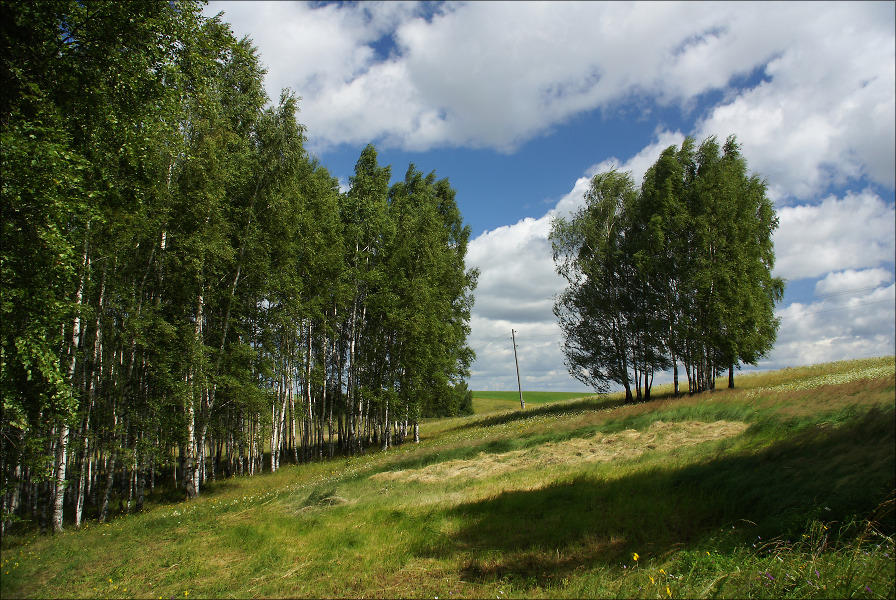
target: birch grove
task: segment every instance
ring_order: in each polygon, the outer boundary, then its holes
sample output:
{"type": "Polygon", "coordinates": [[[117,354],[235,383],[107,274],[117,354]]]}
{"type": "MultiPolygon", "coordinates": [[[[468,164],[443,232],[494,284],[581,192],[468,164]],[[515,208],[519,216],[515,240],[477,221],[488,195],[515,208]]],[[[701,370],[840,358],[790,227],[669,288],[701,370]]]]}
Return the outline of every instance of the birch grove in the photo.
{"type": "Polygon", "coordinates": [[[56,3],[5,3],[3,73],[6,89],[2,103],[2,372],[3,413],[0,422],[0,508],[3,533],[27,523],[49,532],[142,509],[147,497],[164,492],[194,498],[214,479],[274,471],[283,466],[368,451],[419,439],[419,420],[425,416],[455,414],[460,408],[473,355],[466,342],[477,274],[463,263],[471,230],[464,225],[449,181],[409,168],[404,180],[391,184],[391,167],[379,166],[373,145],[361,152],[348,192],[304,147],[304,128],[297,122],[298,100],[288,89],[273,103],[264,94],[261,62],[249,39],[239,40],[220,19],[203,17],[196,2],[62,2],[56,3]]]}

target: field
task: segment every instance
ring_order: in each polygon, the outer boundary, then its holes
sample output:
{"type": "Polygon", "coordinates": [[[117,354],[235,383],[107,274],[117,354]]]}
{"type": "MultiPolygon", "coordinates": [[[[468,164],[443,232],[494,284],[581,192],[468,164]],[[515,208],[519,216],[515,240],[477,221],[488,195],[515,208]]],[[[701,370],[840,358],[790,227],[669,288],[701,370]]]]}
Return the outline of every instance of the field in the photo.
{"type": "MultiPolygon", "coordinates": [[[[477,415],[503,410],[512,410],[520,408],[519,391],[473,391],[473,402],[474,410],[477,415]]],[[[529,406],[591,396],[587,393],[565,392],[551,392],[523,391],[523,397],[525,404],[529,406]]]]}
{"type": "Polygon", "coordinates": [[[896,487],[896,359],[889,357],[817,365],[738,377],[738,388],[676,399],[661,387],[652,402],[625,406],[619,396],[555,397],[526,393],[526,411],[519,410],[518,396],[474,393],[475,416],[427,421],[421,427],[422,442],[352,458],[283,468],[275,474],[222,480],[205,488],[197,501],[152,504],[142,513],[50,537],[25,532],[3,538],[0,592],[3,598],[112,597],[157,598],[224,597],[360,597],[499,598],[584,597],[893,598],[896,594],[894,491],[896,487]]]}

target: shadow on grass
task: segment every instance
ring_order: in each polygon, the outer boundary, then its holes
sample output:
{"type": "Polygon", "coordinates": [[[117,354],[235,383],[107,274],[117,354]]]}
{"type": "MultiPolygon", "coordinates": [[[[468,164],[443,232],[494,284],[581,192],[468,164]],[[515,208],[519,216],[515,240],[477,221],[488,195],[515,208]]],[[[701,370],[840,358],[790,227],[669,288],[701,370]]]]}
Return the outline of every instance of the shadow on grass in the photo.
{"type": "MultiPolygon", "coordinates": [[[[811,519],[842,524],[867,518],[896,487],[896,428],[892,411],[873,410],[859,421],[838,429],[815,427],[758,451],[723,457],[675,470],[656,468],[609,481],[586,475],[537,490],[509,491],[486,500],[460,505],[450,510],[449,515],[460,520],[460,528],[452,535],[438,537],[416,551],[422,556],[469,555],[462,575],[482,582],[508,578],[527,585],[546,584],[577,569],[630,564],[633,551],[645,558],[658,557],[680,548],[703,547],[724,550],[762,538],[797,539],[811,519]]],[[[878,527],[887,535],[896,531],[892,512],[878,527]]]]}

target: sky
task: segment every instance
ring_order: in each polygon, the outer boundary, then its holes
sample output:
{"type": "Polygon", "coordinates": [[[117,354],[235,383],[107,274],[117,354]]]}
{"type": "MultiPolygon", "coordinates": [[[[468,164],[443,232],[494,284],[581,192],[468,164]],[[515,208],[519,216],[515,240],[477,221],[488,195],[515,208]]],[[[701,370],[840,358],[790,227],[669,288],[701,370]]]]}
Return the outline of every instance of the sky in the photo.
{"type": "MultiPolygon", "coordinates": [[[[561,2],[331,3],[210,1],[205,16],[221,15],[239,37],[250,37],[266,69],[266,90],[275,101],[285,87],[300,97],[298,119],[307,129],[307,148],[346,187],[362,148],[374,143],[381,165],[392,165],[393,180],[402,179],[409,165],[450,180],[460,209],[472,231],[466,266],[480,270],[468,341],[477,354],[468,385],[473,390],[515,390],[517,385],[511,330],[515,330],[522,390],[590,391],[568,374],[561,349],[563,339],[551,308],[565,281],[555,273],[548,237],[553,217],[569,215],[581,206],[592,175],[612,169],[631,172],[637,183],[663,150],[685,139],[736,136],[750,169],[765,179],[780,222],[774,236],[776,263],[772,274],[788,281],[784,297],[774,313],[781,319],[775,348],[748,372],[896,353],[896,212],[896,17],[893,2],[738,2],[561,2]]],[[[668,373],[656,376],[655,384],[671,380],[668,373]]]]}

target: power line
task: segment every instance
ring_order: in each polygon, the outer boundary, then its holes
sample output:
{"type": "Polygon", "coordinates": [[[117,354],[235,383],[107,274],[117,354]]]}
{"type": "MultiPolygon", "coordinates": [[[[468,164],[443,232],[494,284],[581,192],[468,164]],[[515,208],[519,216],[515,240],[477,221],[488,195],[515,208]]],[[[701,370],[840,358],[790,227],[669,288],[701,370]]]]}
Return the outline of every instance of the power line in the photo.
{"type": "Polygon", "coordinates": [[[858,292],[874,290],[879,288],[883,288],[892,285],[891,283],[881,283],[876,285],[830,293],[831,294],[823,294],[814,296],[795,299],[790,301],[791,304],[797,302],[808,301],[827,298],[837,296],[846,295],[858,292]]]}
{"type": "Polygon", "coordinates": [[[487,356],[496,354],[500,353],[509,352],[509,350],[505,348],[506,349],[502,349],[489,352],[483,352],[481,353],[477,352],[476,355],[477,359],[483,356],[487,356]]]}
{"type": "Polygon", "coordinates": [[[554,333],[546,333],[527,335],[526,337],[530,339],[532,338],[536,338],[555,337],[562,333],[562,332],[558,331],[554,333]]]}
{"type": "Polygon", "coordinates": [[[857,307],[885,303],[891,303],[896,302],[896,298],[885,300],[855,304],[853,305],[840,307],[821,310],[807,313],[803,313],[796,315],[783,315],[778,318],[793,318],[806,316],[834,311],[851,309],[857,307]]]}

